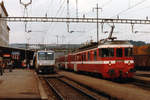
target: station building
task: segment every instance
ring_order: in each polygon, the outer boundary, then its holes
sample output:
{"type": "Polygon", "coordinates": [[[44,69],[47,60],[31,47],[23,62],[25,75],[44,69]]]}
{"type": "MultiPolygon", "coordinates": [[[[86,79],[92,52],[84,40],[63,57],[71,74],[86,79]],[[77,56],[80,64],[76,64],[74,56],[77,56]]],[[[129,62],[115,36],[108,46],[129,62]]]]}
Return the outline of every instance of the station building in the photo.
{"type": "MultiPolygon", "coordinates": [[[[6,46],[6,48],[9,44],[9,33],[10,29],[8,25],[7,26],[7,21],[4,21],[0,20],[0,46],[6,46]]],[[[7,11],[4,5],[3,0],[0,4],[0,17],[7,17],[8,15],[7,11]]]]}

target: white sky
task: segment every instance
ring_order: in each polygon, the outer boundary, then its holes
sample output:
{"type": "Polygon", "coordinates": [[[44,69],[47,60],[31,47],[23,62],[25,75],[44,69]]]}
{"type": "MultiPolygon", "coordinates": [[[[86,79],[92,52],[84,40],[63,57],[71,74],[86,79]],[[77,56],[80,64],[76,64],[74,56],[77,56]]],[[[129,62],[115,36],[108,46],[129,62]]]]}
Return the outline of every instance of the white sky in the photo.
{"type": "MultiPolygon", "coordinates": [[[[71,43],[69,44],[78,43],[83,43],[90,40],[92,38],[95,42],[96,40],[96,24],[92,24],[72,23],[70,25],[70,30],[77,31],[73,33],[72,34],[67,32],[67,27],[66,23],[28,23],[28,30],[32,30],[34,32],[29,33],[25,33],[24,30],[24,23],[20,23],[10,22],[9,25],[11,30],[10,33],[10,43],[26,43],[28,38],[30,43],[47,43],[52,44],[57,42],[56,35],[60,36],[59,37],[59,43],[71,43]]],[[[93,7],[97,7],[96,6],[97,1],[102,9],[102,11],[99,11],[99,16],[105,18],[116,18],[116,15],[119,13],[120,18],[130,18],[145,19],[147,15],[150,19],[150,0],[78,0],[79,16],[79,17],[83,17],[83,13],[87,17],[96,17],[96,12],[92,11],[93,7]]],[[[61,17],[66,17],[67,15],[67,11],[66,13],[67,6],[66,4],[67,0],[33,0],[32,4],[28,7],[28,15],[31,16],[43,16],[47,13],[48,17],[54,16],[61,17]]],[[[141,34],[140,32],[136,34],[131,32],[131,25],[117,24],[115,24],[115,32],[113,35],[120,39],[126,40],[145,41],[149,43],[150,43],[150,33],[146,32],[150,32],[149,28],[150,26],[148,25],[135,25],[134,30],[135,31],[141,31],[141,34]]],[[[23,16],[24,9],[22,5],[19,4],[19,0],[3,0],[7,10],[9,14],[9,16],[23,16]]],[[[76,0],[70,0],[70,17],[76,17],[76,0]]],[[[108,36],[108,34],[101,33],[101,25],[100,27],[100,31],[99,35],[100,39],[102,39],[108,36]]],[[[104,31],[110,31],[110,28],[108,24],[104,24],[104,31]]],[[[29,0],[22,0],[22,2],[29,2],[29,0]]]]}

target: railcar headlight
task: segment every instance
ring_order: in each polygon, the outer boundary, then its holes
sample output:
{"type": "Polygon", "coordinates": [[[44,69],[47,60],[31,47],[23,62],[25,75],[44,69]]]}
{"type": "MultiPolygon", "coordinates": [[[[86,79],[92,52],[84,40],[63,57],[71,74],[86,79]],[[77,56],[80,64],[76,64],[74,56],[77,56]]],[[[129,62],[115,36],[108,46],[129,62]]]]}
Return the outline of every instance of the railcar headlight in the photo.
{"type": "Polygon", "coordinates": [[[39,65],[42,65],[42,63],[39,63],[39,65]]]}
{"type": "Polygon", "coordinates": [[[132,60],[130,60],[130,63],[134,63],[134,61],[132,60]]]}
{"type": "Polygon", "coordinates": [[[127,60],[125,60],[124,63],[127,64],[130,62],[127,60]]]}
{"type": "Polygon", "coordinates": [[[116,63],[115,59],[114,61],[111,61],[111,64],[115,64],[116,63]]]}
{"type": "Polygon", "coordinates": [[[135,62],[132,60],[125,60],[124,63],[127,64],[133,64],[135,62]]]}
{"type": "Polygon", "coordinates": [[[104,61],[104,64],[109,64],[109,61],[104,61]]]}
{"type": "Polygon", "coordinates": [[[111,61],[109,61],[109,66],[111,66],[111,61]]]}

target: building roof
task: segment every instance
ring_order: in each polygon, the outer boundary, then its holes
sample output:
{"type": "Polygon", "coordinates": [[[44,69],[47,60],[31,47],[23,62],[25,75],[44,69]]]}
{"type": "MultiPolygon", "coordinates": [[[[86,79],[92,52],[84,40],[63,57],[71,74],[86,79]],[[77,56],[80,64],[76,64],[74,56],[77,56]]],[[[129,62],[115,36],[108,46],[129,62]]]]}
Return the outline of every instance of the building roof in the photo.
{"type": "Polygon", "coordinates": [[[7,17],[8,15],[8,14],[3,2],[3,0],[0,4],[0,6],[1,6],[3,10],[7,17]]]}

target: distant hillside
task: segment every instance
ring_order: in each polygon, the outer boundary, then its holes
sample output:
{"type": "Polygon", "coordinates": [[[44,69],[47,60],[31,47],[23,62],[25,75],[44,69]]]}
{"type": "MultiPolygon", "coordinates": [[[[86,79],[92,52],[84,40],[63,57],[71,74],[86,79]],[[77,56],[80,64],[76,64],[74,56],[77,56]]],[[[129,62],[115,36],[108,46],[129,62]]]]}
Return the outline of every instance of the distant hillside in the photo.
{"type": "Polygon", "coordinates": [[[146,43],[142,41],[136,41],[130,40],[129,42],[135,46],[141,46],[146,45],[146,43]]]}
{"type": "Polygon", "coordinates": [[[80,47],[82,45],[78,44],[10,44],[10,47],[19,48],[23,48],[23,49],[27,48],[32,49],[46,49],[44,48],[51,49],[75,49],[80,47]]]}

